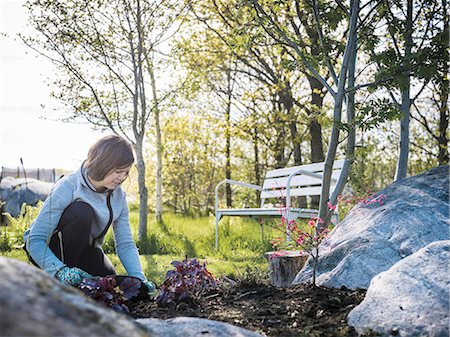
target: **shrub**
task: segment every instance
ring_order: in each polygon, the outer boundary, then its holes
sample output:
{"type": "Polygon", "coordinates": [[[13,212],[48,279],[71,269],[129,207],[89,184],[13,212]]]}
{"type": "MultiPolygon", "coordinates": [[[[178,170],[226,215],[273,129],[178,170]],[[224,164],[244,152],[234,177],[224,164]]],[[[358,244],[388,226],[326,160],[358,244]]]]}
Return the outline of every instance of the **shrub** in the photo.
{"type": "Polygon", "coordinates": [[[5,226],[1,241],[2,242],[0,250],[3,251],[9,251],[12,249],[21,249],[24,243],[23,239],[23,235],[26,230],[30,226],[32,222],[37,216],[42,206],[41,200],[36,206],[32,206],[24,204],[22,205],[20,213],[17,218],[12,217],[9,213],[4,213],[5,217],[6,215],[8,225],[5,226]]]}
{"type": "MultiPolygon", "coordinates": [[[[294,249],[299,248],[308,253],[313,262],[312,283],[316,285],[316,274],[319,256],[319,246],[322,241],[330,235],[330,228],[326,227],[326,223],[319,217],[309,220],[308,225],[304,226],[294,220],[288,220],[285,209],[281,209],[281,222],[277,224],[277,228],[283,232],[283,236],[274,238],[272,242],[274,248],[294,249]]],[[[338,200],[339,203],[349,202],[347,203],[357,203],[367,205],[378,204],[383,205],[385,195],[381,194],[377,195],[374,194],[362,197],[353,197],[350,199],[345,199],[345,197],[340,197],[338,200]]],[[[334,205],[328,202],[328,208],[330,212],[336,210],[337,205],[334,205]]]]}

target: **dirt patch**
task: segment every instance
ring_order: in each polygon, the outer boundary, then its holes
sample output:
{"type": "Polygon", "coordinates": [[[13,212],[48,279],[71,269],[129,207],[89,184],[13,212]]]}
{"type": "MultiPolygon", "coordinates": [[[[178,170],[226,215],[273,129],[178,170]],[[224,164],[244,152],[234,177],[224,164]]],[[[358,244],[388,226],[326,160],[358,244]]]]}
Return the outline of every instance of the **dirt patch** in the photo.
{"type": "Polygon", "coordinates": [[[240,284],[223,286],[198,298],[179,303],[173,303],[166,307],[160,307],[154,302],[138,302],[130,307],[132,316],[136,318],[145,318],[150,317],[164,319],[182,316],[198,317],[225,322],[270,336],[276,337],[327,336],[358,336],[353,328],[348,326],[346,319],[348,313],[364,299],[365,290],[332,289],[307,285],[299,285],[286,289],[279,289],[267,284],[255,284],[240,284]]]}

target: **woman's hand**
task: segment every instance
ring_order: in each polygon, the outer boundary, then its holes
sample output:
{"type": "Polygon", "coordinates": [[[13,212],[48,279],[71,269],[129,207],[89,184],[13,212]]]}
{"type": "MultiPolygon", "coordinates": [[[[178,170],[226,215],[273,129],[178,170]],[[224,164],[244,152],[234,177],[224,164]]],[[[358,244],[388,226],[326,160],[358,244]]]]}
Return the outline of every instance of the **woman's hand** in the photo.
{"type": "Polygon", "coordinates": [[[65,266],[60,269],[55,275],[56,278],[63,283],[66,284],[74,286],[78,286],[85,278],[89,279],[93,276],[79,268],[75,267],[70,268],[70,267],[65,266]]]}
{"type": "Polygon", "coordinates": [[[156,298],[158,294],[156,287],[153,282],[147,280],[143,280],[145,281],[142,281],[143,285],[147,288],[147,292],[148,296],[152,299],[156,298]]]}

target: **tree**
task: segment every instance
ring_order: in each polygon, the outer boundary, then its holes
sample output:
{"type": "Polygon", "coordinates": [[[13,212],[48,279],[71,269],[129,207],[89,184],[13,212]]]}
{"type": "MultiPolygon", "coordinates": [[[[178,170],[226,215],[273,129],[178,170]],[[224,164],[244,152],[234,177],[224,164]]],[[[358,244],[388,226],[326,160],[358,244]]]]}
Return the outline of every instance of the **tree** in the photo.
{"type": "MultiPolygon", "coordinates": [[[[232,171],[231,167],[232,125],[232,117],[235,86],[236,82],[236,63],[235,58],[223,42],[207,33],[203,34],[199,34],[198,27],[193,24],[191,19],[190,26],[186,25],[186,29],[180,34],[179,38],[175,43],[179,63],[190,75],[190,85],[186,85],[184,95],[189,99],[201,92],[213,99],[208,99],[210,108],[215,111],[218,115],[223,116],[223,123],[219,126],[225,136],[225,144],[224,148],[225,158],[225,179],[231,179],[232,171]]],[[[226,199],[228,208],[232,206],[231,190],[230,186],[226,186],[226,199]]]]}
{"type": "MultiPolygon", "coordinates": [[[[383,28],[378,29],[378,40],[370,57],[378,64],[377,78],[390,77],[391,81],[380,84],[388,91],[392,101],[397,107],[401,114],[400,133],[400,147],[395,180],[404,178],[407,173],[410,148],[410,118],[417,120],[427,128],[423,121],[423,114],[417,109],[417,116],[413,116],[411,109],[420,95],[424,93],[430,82],[446,84],[442,80],[445,76],[445,70],[448,57],[448,53],[445,49],[447,45],[443,39],[445,28],[446,6],[445,1],[440,6],[437,0],[407,0],[406,2],[388,1],[381,2],[377,9],[379,22],[383,28]]],[[[438,140],[440,145],[446,139],[438,136],[438,140]]],[[[440,128],[445,128],[445,121],[440,128]]]]}
{"type": "Polygon", "coordinates": [[[427,63],[432,66],[428,68],[426,74],[430,80],[429,89],[426,94],[429,98],[426,101],[426,106],[422,107],[416,106],[416,113],[412,115],[412,118],[421,124],[426,132],[431,136],[431,140],[436,142],[437,146],[437,153],[438,165],[445,165],[449,163],[449,150],[448,145],[449,139],[448,135],[449,117],[449,109],[448,105],[449,93],[449,75],[450,59],[448,51],[449,39],[449,19],[447,11],[447,1],[444,0],[436,10],[431,12],[428,19],[431,23],[428,28],[432,33],[427,50],[427,63]],[[438,118],[429,118],[427,115],[434,110],[438,112],[438,118]]]}
{"type": "Polygon", "coordinates": [[[156,95],[156,86],[153,55],[158,45],[164,38],[166,33],[173,23],[176,16],[173,5],[168,1],[162,0],[157,3],[128,0],[99,1],[71,0],[61,2],[46,0],[37,0],[26,3],[30,16],[29,22],[36,32],[36,37],[22,37],[26,44],[51,61],[59,72],[59,79],[54,82],[56,89],[53,95],[64,103],[67,110],[71,115],[67,120],[81,118],[98,128],[107,129],[128,139],[135,147],[140,202],[139,239],[144,240],[147,234],[148,194],[145,182],[145,163],[143,153],[145,138],[151,114],[155,112],[155,118],[158,119],[158,105],[160,101],[156,95]],[[153,99],[149,100],[148,95],[151,90],[153,99]]]}
{"type": "Polygon", "coordinates": [[[192,101],[193,106],[187,108],[196,110],[196,114],[174,113],[164,124],[163,130],[165,135],[163,144],[166,149],[164,160],[164,173],[166,184],[164,199],[165,203],[174,211],[187,215],[207,215],[214,212],[214,188],[219,181],[223,179],[224,167],[218,159],[224,156],[223,147],[225,137],[217,126],[223,122],[221,116],[202,111],[195,106],[196,102],[192,101]]]}
{"type": "MultiPolygon", "coordinates": [[[[346,118],[351,123],[354,110],[352,96],[356,86],[350,86],[353,82],[354,70],[357,52],[357,43],[358,23],[360,11],[360,0],[351,0],[349,9],[343,8],[349,15],[345,50],[341,60],[339,73],[335,71],[333,64],[336,64],[327,53],[323,53],[324,63],[333,80],[333,84],[329,84],[326,78],[320,74],[321,69],[311,56],[306,53],[295,37],[281,21],[279,14],[280,4],[273,6],[266,3],[260,4],[258,0],[251,0],[259,15],[261,24],[271,36],[294,50],[298,56],[298,63],[324,86],[332,96],[334,101],[333,112],[333,124],[324,166],[323,180],[319,208],[319,216],[326,224],[331,217],[327,205],[328,201],[335,205],[338,196],[342,191],[348,177],[354,146],[354,132],[349,133],[346,160],[343,171],[332,196],[330,198],[330,190],[332,169],[336,154],[342,122],[342,109],[347,99],[347,112],[351,116],[346,118]],[[347,97],[350,92],[351,96],[347,97]]],[[[326,45],[320,19],[320,10],[326,11],[331,9],[327,3],[319,5],[315,0],[311,4],[320,43],[322,48],[326,45]]],[[[296,33],[300,29],[296,24],[292,24],[296,33]]],[[[286,20],[286,23],[292,23],[286,20]]]]}
{"type": "MultiPolygon", "coordinates": [[[[311,90],[311,100],[308,104],[294,94],[301,91],[297,88],[303,75],[292,71],[292,65],[296,59],[283,44],[275,44],[270,36],[264,35],[264,31],[256,19],[256,14],[254,10],[245,6],[241,3],[237,5],[230,1],[223,1],[204,1],[200,2],[190,1],[195,17],[210,31],[226,44],[234,54],[240,64],[237,70],[241,75],[249,77],[250,81],[257,81],[267,88],[274,106],[273,114],[275,122],[274,127],[278,126],[275,137],[277,141],[274,145],[276,167],[286,166],[289,158],[285,156],[286,144],[286,138],[289,137],[292,143],[294,164],[298,165],[302,164],[301,144],[302,140],[298,128],[298,109],[306,112],[310,134],[311,162],[323,161],[322,130],[316,118],[322,107],[324,93],[322,84],[313,77],[308,77],[311,90]]],[[[308,36],[301,40],[303,48],[312,48],[314,57],[317,46],[317,36],[314,29],[308,29],[308,36]]],[[[302,15],[302,19],[305,23],[308,19],[304,11],[299,11],[302,15]]]]}

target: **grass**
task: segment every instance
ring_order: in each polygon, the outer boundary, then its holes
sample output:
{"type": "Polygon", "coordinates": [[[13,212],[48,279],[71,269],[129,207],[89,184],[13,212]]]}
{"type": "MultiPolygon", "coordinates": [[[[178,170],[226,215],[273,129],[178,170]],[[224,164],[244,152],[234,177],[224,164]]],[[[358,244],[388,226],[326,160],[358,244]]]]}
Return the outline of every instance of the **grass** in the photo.
{"type": "MultiPolygon", "coordinates": [[[[279,232],[268,226],[264,225],[264,240],[262,236],[261,227],[256,220],[241,218],[224,218],[220,223],[219,230],[220,248],[217,252],[214,247],[215,237],[215,217],[187,217],[171,213],[165,213],[162,225],[155,222],[152,214],[150,214],[147,231],[148,239],[144,242],[137,242],[141,257],[141,261],[145,275],[157,284],[162,283],[168,270],[172,269],[171,262],[177,260],[194,257],[207,264],[207,268],[215,277],[226,276],[234,279],[247,277],[249,273],[264,274],[267,270],[267,262],[264,256],[264,252],[271,250],[270,240],[275,236],[279,236],[279,232]]],[[[31,221],[30,216],[23,215],[9,225],[2,228],[1,235],[2,243],[0,251],[1,256],[27,261],[26,253],[20,248],[20,239],[24,229],[28,227],[31,221]],[[10,242],[13,237],[15,242],[10,242]]],[[[126,274],[114,250],[114,243],[112,231],[107,234],[104,249],[119,274],[126,274]]],[[[130,214],[130,221],[134,237],[137,238],[139,213],[133,210],[130,214]]],[[[29,209],[34,214],[38,213],[36,209],[29,209]]]]}
{"type": "MultiPolygon", "coordinates": [[[[171,213],[166,213],[163,218],[163,223],[158,225],[150,214],[148,228],[148,238],[146,242],[137,242],[141,254],[141,260],[145,275],[157,283],[163,282],[166,271],[172,269],[171,262],[177,260],[181,260],[185,258],[195,258],[207,263],[207,268],[215,277],[224,275],[233,278],[238,278],[247,273],[249,269],[267,270],[267,262],[264,257],[264,252],[271,250],[270,239],[277,233],[268,226],[265,226],[265,240],[261,236],[261,227],[255,220],[239,218],[226,218],[222,220],[219,227],[220,248],[217,252],[214,247],[215,237],[215,217],[187,217],[171,213]]],[[[133,225],[134,236],[137,237],[138,212],[131,212],[130,221],[133,225]]],[[[112,233],[108,233],[107,241],[108,247],[113,248],[112,233]]],[[[114,264],[118,266],[118,271],[122,273],[116,256],[112,255],[111,257],[114,264]]]]}

